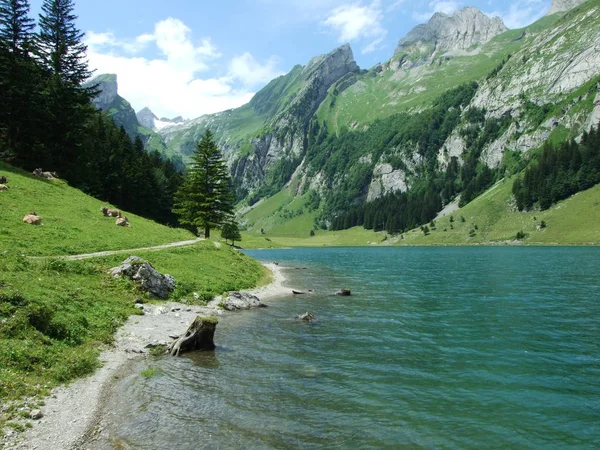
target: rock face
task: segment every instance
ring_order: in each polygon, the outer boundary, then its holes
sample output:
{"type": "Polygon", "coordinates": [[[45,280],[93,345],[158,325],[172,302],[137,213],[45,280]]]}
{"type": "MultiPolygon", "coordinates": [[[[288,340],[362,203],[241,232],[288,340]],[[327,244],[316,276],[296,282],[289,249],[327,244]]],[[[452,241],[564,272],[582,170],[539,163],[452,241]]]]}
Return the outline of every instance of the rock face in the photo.
{"type": "Polygon", "coordinates": [[[263,307],[267,306],[263,304],[257,296],[244,292],[236,292],[238,291],[229,293],[228,297],[221,299],[220,306],[229,311],[249,309],[259,307],[263,307]]]}
{"type": "Polygon", "coordinates": [[[99,92],[92,101],[92,102],[97,109],[105,110],[109,109],[111,104],[114,102],[118,95],[118,91],[117,74],[104,74],[96,77],[90,82],[90,85],[96,85],[99,92]]]}
{"type": "Polygon", "coordinates": [[[140,124],[145,127],[154,130],[155,128],[155,122],[158,118],[148,107],[146,107],[136,113],[136,117],[140,124]]]}
{"type": "Polygon", "coordinates": [[[466,7],[450,15],[442,13],[435,13],[427,24],[419,25],[409,32],[407,36],[400,40],[395,53],[400,53],[413,46],[419,46],[433,44],[432,53],[449,52],[460,50],[466,50],[477,44],[484,44],[499,34],[505,32],[507,28],[499,17],[490,18],[474,7],[466,7]]]}
{"type": "Polygon", "coordinates": [[[577,6],[586,2],[588,0],[553,0],[548,15],[551,15],[558,12],[567,11],[577,6]]]}
{"type": "Polygon", "coordinates": [[[136,256],[131,256],[124,261],[120,266],[112,268],[107,272],[117,278],[125,276],[130,278],[140,286],[144,290],[161,299],[166,299],[175,288],[176,282],[174,278],[170,275],[164,275],[159,273],[151,264],[136,256]]]}
{"type": "Polygon", "coordinates": [[[408,188],[405,172],[401,170],[394,170],[390,164],[379,164],[375,166],[372,179],[367,196],[367,201],[372,201],[383,196],[397,192],[406,192],[408,188]]]}

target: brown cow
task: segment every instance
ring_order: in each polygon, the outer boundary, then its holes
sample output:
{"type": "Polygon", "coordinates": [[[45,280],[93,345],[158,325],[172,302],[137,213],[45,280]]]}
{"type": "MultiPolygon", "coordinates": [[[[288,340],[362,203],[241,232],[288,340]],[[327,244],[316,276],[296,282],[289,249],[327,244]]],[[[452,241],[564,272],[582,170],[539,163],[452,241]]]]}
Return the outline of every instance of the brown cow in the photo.
{"type": "Polygon", "coordinates": [[[116,220],[115,224],[118,226],[128,227],[130,226],[129,221],[127,217],[118,217],[116,220]]]}
{"type": "Polygon", "coordinates": [[[42,218],[40,216],[36,215],[35,211],[34,211],[24,216],[23,221],[24,223],[29,224],[37,225],[41,225],[42,218]]]}
{"type": "Polygon", "coordinates": [[[109,208],[103,206],[102,208],[101,206],[101,211],[105,217],[121,217],[121,212],[118,210],[109,209],[109,208]]]}

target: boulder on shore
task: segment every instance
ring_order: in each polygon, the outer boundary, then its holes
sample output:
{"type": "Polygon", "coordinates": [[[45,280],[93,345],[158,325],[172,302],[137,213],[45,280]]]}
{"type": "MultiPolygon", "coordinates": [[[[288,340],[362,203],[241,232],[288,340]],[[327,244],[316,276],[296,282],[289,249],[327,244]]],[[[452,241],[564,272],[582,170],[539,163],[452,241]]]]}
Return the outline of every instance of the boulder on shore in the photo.
{"type": "Polygon", "coordinates": [[[176,283],[175,279],[171,275],[159,273],[150,263],[136,256],[131,256],[124,261],[120,266],[109,269],[108,273],[112,275],[116,278],[127,277],[131,279],[135,282],[144,290],[161,299],[166,299],[175,288],[176,283]]]}
{"type": "Polygon", "coordinates": [[[245,292],[234,291],[229,293],[228,297],[221,299],[220,306],[229,311],[249,309],[259,307],[266,307],[267,305],[263,304],[260,299],[256,296],[252,294],[245,292]]]}
{"type": "Polygon", "coordinates": [[[184,335],[167,348],[167,352],[172,356],[177,356],[181,353],[196,351],[210,351],[215,349],[214,338],[215,329],[218,323],[218,318],[213,316],[203,317],[197,316],[184,335]]]}

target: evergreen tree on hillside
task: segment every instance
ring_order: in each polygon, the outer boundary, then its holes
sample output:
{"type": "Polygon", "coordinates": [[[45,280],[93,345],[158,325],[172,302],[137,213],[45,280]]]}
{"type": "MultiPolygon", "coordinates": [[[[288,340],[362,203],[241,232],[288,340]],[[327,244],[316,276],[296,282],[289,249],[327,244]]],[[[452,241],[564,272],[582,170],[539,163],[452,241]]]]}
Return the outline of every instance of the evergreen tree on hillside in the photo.
{"type": "Polygon", "coordinates": [[[77,145],[82,139],[84,124],[94,111],[90,101],[97,92],[95,87],[83,87],[82,83],[93,74],[88,69],[86,59],[86,46],[82,41],[84,34],[74,25],[77,18],[73,13],[73,0],[44,0],[40,17],[38,41],[40,61],[44,69],[51,73],[45,88],[47,102],[46,133],[48,150],[47,161],[67,179],[77,182],[78,168],[84,149],[77,145]]]}
{"type": "Polygon", "coordinates": [[[198,144],[187,172],[184,177],[183,183],[175,194],[175,200],[173,212],[177,215],[181,224],[192,228],[203,229],[205,237],[209,239],[211,228],[220,226],[227,222],[233,211],[234,196],[229,173],[219,149],[213,139],[212,134],[208,128],[198,144]]]}
{"type": "Polygon", "coordinates": [[[233,247],[235,245],[235,241],[239,241],[242,239],[238,224],[235,220],[231,220],[222,225],[221,236],[226,241],[231,239],[233,247]]]}
{"type": "Polygon", "coordinates": [[[40,103],[39,86],[42,74],[30,54],[35,51],[33,31],[35,25],[33,20],[28,16],[30,7],[27,0],[0,0],[0,138],[2,143],[0,147],[0,155],[10,160],[26,165],[33,159],[33,149],[37,147],[35,140],[37,126],[36,119],[39,115],[40,103]]]}

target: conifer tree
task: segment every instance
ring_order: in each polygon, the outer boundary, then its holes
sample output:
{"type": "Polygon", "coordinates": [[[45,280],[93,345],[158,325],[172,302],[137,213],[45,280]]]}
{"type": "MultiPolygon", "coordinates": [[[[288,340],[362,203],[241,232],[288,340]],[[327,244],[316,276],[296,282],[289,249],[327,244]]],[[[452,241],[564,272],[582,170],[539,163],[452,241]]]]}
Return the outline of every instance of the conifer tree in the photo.
{"type": "Polygon", "coordinates": [[[220,226],[227,222],[233,211],[234,196],[229,173],[219,149],[214,141],[212,134],[208,128],[198,144],[182,184],[175,195],[175,202],[173,211],[178,217],[181,224],[198,229],[204,228],[204,237],[209,238],[211,228],[220,226]]]}
{"type": "Polygon", "coordinates": [[[94,111],[90,101],[97,92],[95,86],[83,88],[82,83],[90,77],[92,72],[88,70],[86,59],[86,46],[82,41],[84,34],[75,25],[76,17],[73,13],[73,0],[44,0],[39,20],[39,28],[38,43],[41,66],[51,74],[45,90],[47,100],[46,135],[49,146],[49,160],[56,170],[61,171],[63,176],[73,182],[77,182],[79,160],[86,158],[81,153],[86,150],[77,145],[81,141],[85,123],[91,116],[94,111]]]}
{"type": "Polygon", "coordinates": [[[30,54],[34,50],[33,37],[34,21],[28,16],[30,7],[27,0],[0,0],[0,132],[2,143],[0,154],[9,159],[25,165],[32,159],[31,149],[35,147],[33,143],[36,132],[36,105],[39,112],[39,95],[40,71],[30,54]]]}

